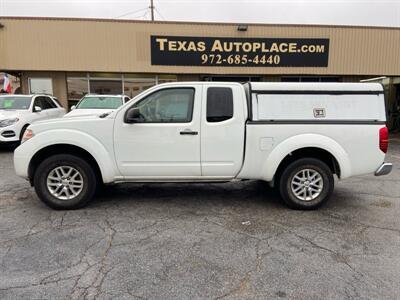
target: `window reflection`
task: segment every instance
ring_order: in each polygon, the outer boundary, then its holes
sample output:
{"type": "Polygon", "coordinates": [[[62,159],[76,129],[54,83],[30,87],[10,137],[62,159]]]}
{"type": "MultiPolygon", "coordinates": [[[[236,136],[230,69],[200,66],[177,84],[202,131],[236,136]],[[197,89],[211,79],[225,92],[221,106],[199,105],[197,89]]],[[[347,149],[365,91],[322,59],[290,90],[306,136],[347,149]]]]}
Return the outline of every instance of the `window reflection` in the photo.
{"type": "Polygon", "coordinates": [[[122,80],[106,80],[108,79],[102,80],[97,80],[99,79],[92,80],[91,78],[90,83],[90,93],[93,94],[99,94],[118,95],[122,93],[122,80]]]}
{"type": "Polygon", "coordinates": [[[192,120],[192,116],[194,97],[194,88],[180,88],[178,89],[165,89],[156,91],[133,105],[139,110],[140,122],[147,123],[176,123],[189,122],[192,120]]]}
{"type": "Polygon", "coordinates": [[[71,101],[77,101],[81,99],[82,97],[88,93],[88,85],[87,78],[75,78],[69,77],[67,80],[67,84],[68,100],[71,101]]]}
{"type": "Polygon", "coordinates": [[[52,80],[51,78],[29,78],[29,82],[30,92],[32,94],[42,94],[53,95],[53,91],[52,80]]]}
{"type": "Polygon", "coordinates": [[[140,93],[145,90],[155,85],[157,83],[156,82],[155,78],[128,78],[124,80],[124,94],[131,98],[132,98],[140,93]]]}
{"type": "Polygon", "coordinates": [[[67,85],[68,103],[69,107],[76,104],[81,98],[87,94],[106,94],[110,95],[115,94],[115,95],[124,94],[131,98],[135,96],[156,84],[158,79],[158,83],[163,83],[177,81],[176,75],[172,75],[164,74],[156,76],[155,74],[124,74],[124,75],[116,73],[69,73],[67,76],[67,85]]]}

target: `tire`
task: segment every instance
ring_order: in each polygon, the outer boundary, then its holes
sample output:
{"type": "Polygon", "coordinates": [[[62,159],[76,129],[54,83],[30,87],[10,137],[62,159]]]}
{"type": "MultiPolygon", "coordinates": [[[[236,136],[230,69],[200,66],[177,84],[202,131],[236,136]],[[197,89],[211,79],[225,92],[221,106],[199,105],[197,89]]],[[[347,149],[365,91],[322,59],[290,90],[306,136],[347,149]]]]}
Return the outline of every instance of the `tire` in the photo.
{"type": "Polygon", "coordinates": [[[295,161],[288,165],[281,175],[279,184],[280,194],[286,205],[293,209],[306,210],[312,210],[317,208],[324,204],[330,197],[334,188],[334,178],[331,170],[325,163],[317,159],[311,158],[303,158],[295,161]]]}
{"type": "Polygon", "coordinates": [[[39,198],[48,206],[54,209],[61,210],[70,210],[84,207],[91,199],[95,193],[97,185],[97,179],[94,170],[86,161],[79,157],[66,154],[59,154],[50,157],[41,162],[35,172],[33,182],[35,190],[39,198]]]}

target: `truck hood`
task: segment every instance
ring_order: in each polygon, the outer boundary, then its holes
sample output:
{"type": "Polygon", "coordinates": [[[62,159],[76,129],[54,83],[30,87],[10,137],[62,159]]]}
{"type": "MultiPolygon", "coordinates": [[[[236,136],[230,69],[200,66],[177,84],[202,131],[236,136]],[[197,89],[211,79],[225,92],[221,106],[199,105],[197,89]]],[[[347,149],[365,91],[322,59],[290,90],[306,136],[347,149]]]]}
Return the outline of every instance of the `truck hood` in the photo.
{"type": "Polygon", "coordinates": [[[42,126],[43,125],[47,125],[50,127],[51,127],[53,123],[56,127],[59,124],[69,124],[69,123],[73,124],[77,123],[81,121],[83,122],[97,119],[101,119],[98,116],[90,115],[86,116],[82,116],[81,118],[60,118],[48,119],[34,122],[32,125],[33,127],[33,124],[42,126]]]}
{"type": "Polygon", "coordinates": [[[35,134],[45,131],[50,130],[59,129],[72,130],[76,130],[85,132],[93,130],[100,127],[104,126],[112,131],[112,126],[114,119],[108,117],[102,118],[97,117],[99,116],[81,116],[83,117],[72,118],[64,118],[52,119],[40,121],[35,122],[28,127],[33,130],[35,134]]]}
{"type": "Polygon", "coordinates": [[[0,120],[9,119],[20,117],[29,113],[29,111],[27,110],[0,110],[0,120]]]}
{"type": "Polygon", "coordinates": [[[105,113],[110,113],[114,110],[108,109],[76,109],[64,115],[64,118],[75,117],[98,116],[101,115],[105,113]]]}

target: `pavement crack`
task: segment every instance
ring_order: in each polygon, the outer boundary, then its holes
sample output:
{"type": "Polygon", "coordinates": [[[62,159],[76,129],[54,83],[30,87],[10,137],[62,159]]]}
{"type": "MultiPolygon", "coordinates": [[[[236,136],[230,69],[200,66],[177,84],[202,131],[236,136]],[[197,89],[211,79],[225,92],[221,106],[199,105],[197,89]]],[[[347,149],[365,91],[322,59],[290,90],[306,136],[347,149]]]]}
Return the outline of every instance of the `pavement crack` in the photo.
{"type": "Polygon", "coordinates": [[[353,223],[353,224],[365,227],[370,228],[395,232],[399,234],[400,234],[400,229],[382,226],[374,225],[356,221],[346,216],[339,215],[334,213],[322,212],[325,215],[335,219],[349,223],[353,223]]]}
{"type": "Polygon", "coordinates": [[[333,256],[336,260],[337,261],[344,264],[354,272],[356,272],[356,270],[350,264],[347,260],[342,254],[335,251],[326,247],[320,245],[309,239],[305,237],[292,232],[295,236],[309,243],[312,247],[326,251],[332,254],[333,256]]]}
{"type": "Polygon", "coordinates": [[[20,289],[33,287],[42,286],[50,284],[58,283],[64,281],[74,279],[78,276],[76,275],[74,276],[73,276],[62,278],[58,278],[58,279],[45,282],[41,283],[41,282],[26,284],[25,285],[11,286],[4,288],[0,288],[0,291],[7,291],[13,289],[20,289]]]}
{"type": "Polygon", "coordinates": [[[105,261],[108,256],[110,251],[113,246],[114,236],[115,238],[116,231],[111,224],[108,219],[105,219],[106,229],[108,232],[107,241],[108,239],[107,246],[99,263],[101,267],[100,268],[97,275],[94,280],[92,286],[89,286],[89,288],[94,288],[95,290],[95,294],[92,298],[96,298],[100,293],[101,288],[104,281],[104,280],[108,274],[113,268],[113,267],[107,270],[105,261]]]}

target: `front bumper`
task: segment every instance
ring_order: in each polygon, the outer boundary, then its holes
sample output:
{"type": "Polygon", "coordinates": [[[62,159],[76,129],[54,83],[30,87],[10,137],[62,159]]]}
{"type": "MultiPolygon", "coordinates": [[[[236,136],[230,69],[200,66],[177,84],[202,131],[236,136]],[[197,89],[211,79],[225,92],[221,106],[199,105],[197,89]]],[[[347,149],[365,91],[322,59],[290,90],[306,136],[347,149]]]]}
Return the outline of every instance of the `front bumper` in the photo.
{"type": "Polygon", "coordinates": [[[375,172],[375,176],[379,176],[386,175],[390,173],[392,169],[392,163],[386,163],[384,162],[375,172]]]}
{"type": "Polygon", "coordinates": [[[13,142],[19,141],[19,134],[17,130],[16,126],[13,125],[1,128],[0,129],[0,143],[4,143],[13,142]]]}
{"type": "Polygon", "coordinates": [[[30,159],[30,157],[23,155],[23,151],[21,151],[22,147],[20,146],[14,150],[14,168],[17,176],[19,176],[25,179],[29,179],[28,171],[30,159]]]}

